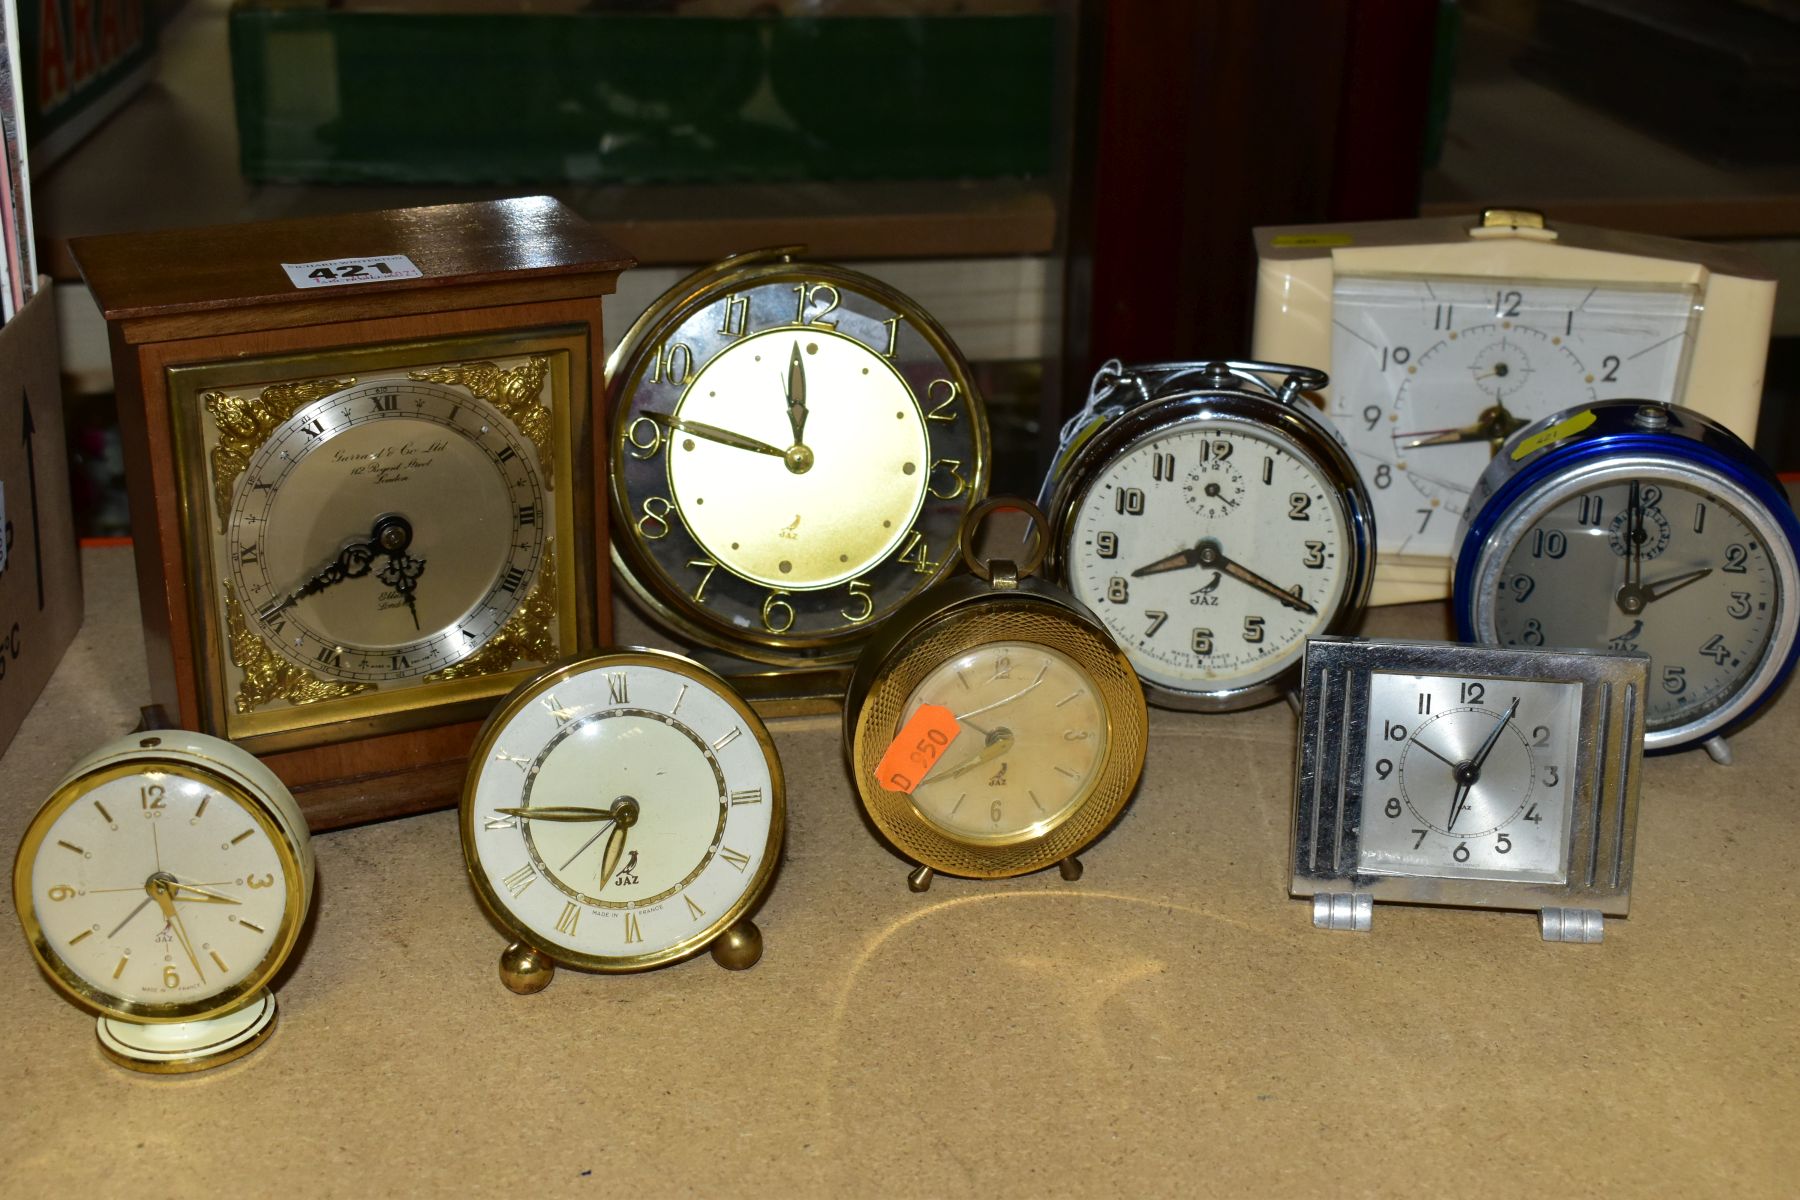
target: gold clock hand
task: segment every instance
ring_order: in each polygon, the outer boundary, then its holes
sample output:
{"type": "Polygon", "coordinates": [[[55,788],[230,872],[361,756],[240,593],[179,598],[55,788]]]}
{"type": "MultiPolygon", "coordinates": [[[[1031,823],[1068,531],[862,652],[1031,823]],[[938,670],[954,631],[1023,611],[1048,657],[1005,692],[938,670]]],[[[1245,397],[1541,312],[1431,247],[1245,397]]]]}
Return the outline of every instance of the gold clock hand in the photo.
{"type": "Polygon", "coordinates": [[[1394,437],[1408,439],[1399,443],[1402,449],[1486,441],[1495,446],[1527,422],[1511,413],[1502,402],[1484,410],[1472,424],[1457,428],[1399,433],[1394,437]]]}
{"type": "Polygon", "coordinates": [[[730,447],[786,459],[788,452],[765,442],[715,426],[700,422],[689,421],[666,414],[655,412],[644,412],[644,416],[653,422],[669,429],[683,432],[730,447]]]}
{"type": "Polygon", "coordinates": [[[627,836],[627,826],[621,822],[615,822],[604,849],[599,877],[602,893],[611,880],[623,853],[627,836]]]}
{"type": "Polygon", "coordinates": [[[1131,574],[1134,579],[1186,568],[1199,565],[1200,561],[1197,549],[1190,548],[1182,550],[1135,570],[1131,574]]]}
{"type": "Polygon", "coordinates": [[[200,903],[241,905],[242,901],[222,894],[200,885],[192,885],[173,880],[168,887],[195,894],[192,896],[173,895],[174,900],[200,903]]]}
{"type": "Polygon", "coordinates": [[[579,806],[541,806],[537,807],[503,807],[493,810],[498,813],[529,820],[541,820],[549,822],[584,822],[613,820],[616,814],[613,810],[579,806]]]}
{"type": "Polygon", "coordinates": [[[204,972],[194,952],[179,911],[175,907],[173,891],[169,880],[159,874],[152,876],[148,883],[148,889],[151,897],[159,906],[165,919],[174,930],[200,981],[205,982],[204,972]]]}
{"type": "Polygon", "coordinates": [[[1001,726],[989,734],[983,748],[954,768],[942,772],[928,771],[916,786],[921,786],[928,781],[953,779],[966,773],[1009,752],[1013,747],[1015,739],[1011,731],[1001,726]]]}
{"type": "Polygon", "coordinates": [[[1225,559],[1217,566],[1226,574],[1276,599],[1283,605],[1309,615],[1317,615],[1317,608],[1302,600],[1233,560],[1225,559]]]}
{"type": "Polygon", "coordinates": [[[786,396],[794,446],[798,447],[804,443],[804,431],[808,413],[806,402],[806,382],[803,361],[799,344],[795,342],[791,352],[786,383],[786,396]]]}

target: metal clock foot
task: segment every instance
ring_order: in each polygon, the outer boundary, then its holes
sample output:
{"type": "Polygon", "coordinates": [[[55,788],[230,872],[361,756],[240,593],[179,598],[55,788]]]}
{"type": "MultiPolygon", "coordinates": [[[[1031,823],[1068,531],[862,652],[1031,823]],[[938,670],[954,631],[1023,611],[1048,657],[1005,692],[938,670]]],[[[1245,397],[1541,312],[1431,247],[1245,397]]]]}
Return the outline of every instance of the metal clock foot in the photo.
{"type": "Polygon", "coordinates": [[[527,995],[541,991],[549,984],[555,973],[555,963],[547,956],[523,943],[516,942],[509,945],[501,955],[499,963],[499,975],[504,985],[516,994],[527,995]]]}
{"type": "Polygon", "coordinates": [[[1074,882],[1082,878],[1084,871],[1083,865],[1076,856],[1072,855],[1060,861],[1058,865],[1061,876],[1065,881],[1074,882]]]}
{"type": "Polygon", "coordinates": [[[1600,943],[1603,939],[1604,916],[1599,910],[1572,908],[1547,908],[1540,911],[1540,927],[1543,940],[1550,942],[1585,943],[1600,943]]]}
{"type": "Polygon", "coordinates": [[[1298,688],[1290,688],[1284,693],[1288,705],[1296,717],[1304,717],[1303,695],[1298,688]]]}
{"type": "Polygon", "coordinates": [[[737,971],[747,969],[759,962],[763,949],[762,936],[758,927],[751,920],[743,919],[730,926],[712,942],[711,953],[716,963],[725,969],[737,971]]]}
{"type": "Polygon", "coordinates": [[[907,875],[907,883],[909,890],[915,893],[922,893],[928,890],[934,877],[934,870],[928,866],[921,865],[907,875]]]}
{"type": "Polygon", "coordinates": [[[1365,893],[1318,893],[1313,898],[1313,922],[1316,928],[1368,933],[1372,925],[1372,897],[1365,893]]]}
{"type": "Polygon", "coordinates": [[[1732,754],[1728,743],[1722,735],[1716,735],[1707,739],[1702,743],[1706,751],[1715,763],[1722,765],[1730,765],[1732,761],[1732,754]]]}

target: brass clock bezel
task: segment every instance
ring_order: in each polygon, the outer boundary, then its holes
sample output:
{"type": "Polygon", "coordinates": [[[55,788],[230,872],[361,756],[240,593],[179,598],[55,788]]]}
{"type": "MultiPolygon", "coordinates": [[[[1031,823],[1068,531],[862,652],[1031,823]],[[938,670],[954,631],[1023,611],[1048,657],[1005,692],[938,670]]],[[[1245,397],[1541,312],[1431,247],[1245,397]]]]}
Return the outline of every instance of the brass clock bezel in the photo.
{"type": "MultiPolygon", "coordinates": [[[[974,458],[963,500],[965,515],[986,497],[991,475],[991,442],[985,404],[970,367],[943,327],[914,301],[879,280],[844,267],[798,260],[805,247],[784,247],[736,254],[682,278],[637,318],[606,361],[608,453],[616,454],[630,424],[624,418],[650,359],[644,353],[696,312],[717,300],[720,295],[770,283],[825,282],[843,286],[903,314],[945,365],[946,375],[966,399],[974,458]]],[[[955,556],[946,549],[936,570],[923,585],[884,614],[876,614],[856,631],[832,636],[787,635],[725,623],[666,580],[643,544],[631,514],[622,471],[611,472],[607,496],[613,524],[611,559],[616,574],[631,595],[659,624],[698,644],[756,662],[780,666],[847,664],[879,627],[914,598],[940,584],[955,568],[955,556]]],[[[769,327],[801,329],[803,325],[769,327]]]]}
{"type": "MultiPolygon", "coordinates": [[[[550,590],[554,605],[547,631],[553,638],[548,662],[576,651],[581,643],[580,592],[592,522],[583,518],[579,497],[591,493],[591,465],[573,451],[587,437],[591,406],[578,402],[579,384],[588,378],[590,348],[584,326],[560,325],[510,331],[362,345],[325,353],[299,351],[245,361],[230,360],[168,367],[167,378],[183,556],[188,576],[188,620],[196,635],[200,726],[259,754],[423,728],[481,717],[493,701],[543,666],[542,661],[492,674],[432,679],[426,676],[248,714],[235,713],[228,684],[229,602],[221,600],[224,575],[214,557],[212,523],[220,518],[201,398],[207,390],[239,391],[282,383],[365,380],[370,375],[401,374],[419,367],[547,355],[551,426],[544,446],[519,428],[519,442],[539,452],[538,470],[555,514],[555,533],[546,541],[540,576],[507,623],[486,645],[514,635],[513,625],[550,590]]],[[[470,391],[459,383],[438,383],[439,387],[470,391]]],[[[305,672],[325,685],[339,681],[305,672]]],[[[480,651],[454,666],[471,663],[480,651]]]]}
{"type": "Polygon", "coordinates": [[[459,834],[466,872],[482,908],[507,936],[562,965],[598,974],[624,974],[649,970],[697,955],[758,906],[777,870],[785,837],[785,782],[780,759],[769,731],[748,703],[723,677],[681,654],[644,647],[623,647],[579,658],[545,670],[515,689],[484,723],[472,747],[459,804],[459,834]],[[477,783],[503,728],[522,710],[569,677],[624,665],[646,667],[674,673],[726,700],[755,739],[770,773],[770,827],[761,862],[735,902],[704,928],[670,947],[641,954],[620,956],[594,955],[558,944],[513,914],[502,895],[493,888],[476,852],[474,835],[477,783]]]}
{"type": "Polygon", "coordinates": [[[965,575],[920,598],[930,607],[901,612],[865,649],[852,678],[845,706],[845,747],[860,799],[876,829],[904,855],[938,872],[970,878],[991,879],[1024,875],[1072,857],[1107,832],[1128,803],[1141,773],[1146,748],[1148,715],[1143,691],[1128,659],[1098,622],[1054,590],[1029,579],[1003,589],[965,575]],[[1066,655],[1090,677],[1100,697],[1107,722],[1107,749],[1086,793],[1041,827],[1032,827],[1003,839],[965,839],[950,834],[921,813],[909,795],[884,788],[876,778],[876,766],[898,731],[906,702],[922,681],[943,663],[980,646],[999,641],[1033,643],[1066,655]]]}
{"type": "Polygon", "coordinates": [[[280,971],[296,945],[312,891],[295,840],[268,804],[230,776],[181,761],[143,756],[83,773],[63,783],[32,817],[14,861],[13,899],[34,959],[57,990],[83,1008],[96,1014],[141,1024],[162,1024],[202,1020],[228,1014],[255,998],[280,971]],[[172,1004],[148,1004],[129,1000],[83,980],[48,944],[31,895],[31,874],[38,854],[54,821],[91,791],[115,780],[154,773],[172,775],[201,784],[209,790],[228,797],[249,815],[274,847],[287,886],[280,929],[263,960],[237,984],[204,998],[172,1004]]]}

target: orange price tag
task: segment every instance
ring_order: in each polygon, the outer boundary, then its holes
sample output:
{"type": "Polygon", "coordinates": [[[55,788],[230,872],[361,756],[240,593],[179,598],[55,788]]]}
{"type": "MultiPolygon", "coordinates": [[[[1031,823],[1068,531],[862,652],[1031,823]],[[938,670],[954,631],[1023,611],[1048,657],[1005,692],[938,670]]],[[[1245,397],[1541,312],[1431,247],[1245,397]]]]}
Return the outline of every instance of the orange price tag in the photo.
{"type": "Polygon", "coordinates": [[[902,727],[884,752],[875,772],[878,784],[890,790],[910,794],[959,734],[961,726],[951,711],[942,705],[923,704],[902,727]]]}

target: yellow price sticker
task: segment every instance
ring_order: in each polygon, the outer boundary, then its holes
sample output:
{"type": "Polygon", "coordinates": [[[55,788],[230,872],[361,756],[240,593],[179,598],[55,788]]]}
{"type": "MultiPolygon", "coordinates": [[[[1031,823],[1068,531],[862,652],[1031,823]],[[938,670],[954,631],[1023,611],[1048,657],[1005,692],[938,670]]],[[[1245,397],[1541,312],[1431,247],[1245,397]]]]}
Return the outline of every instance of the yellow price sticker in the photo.
{"type": "Polygon", "coordinates": [[[1592,425],[1597,419],[1592,410],[1583,410],[1521,441],[1511,452],[1513,461],[1519,461],[1540,449],[1580,432],[1592,425]]]}

